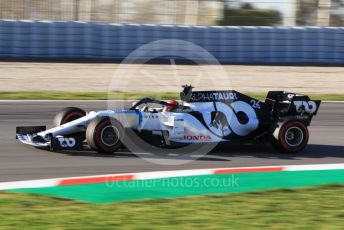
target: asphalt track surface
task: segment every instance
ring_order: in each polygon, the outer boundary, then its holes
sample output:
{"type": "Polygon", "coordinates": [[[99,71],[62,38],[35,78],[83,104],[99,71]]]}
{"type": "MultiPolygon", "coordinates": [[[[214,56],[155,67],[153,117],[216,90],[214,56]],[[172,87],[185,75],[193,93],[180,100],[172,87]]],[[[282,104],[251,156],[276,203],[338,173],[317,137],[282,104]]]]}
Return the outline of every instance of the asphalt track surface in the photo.
{"type": "Polygon", "coordinates": [[[54,115],[61,109],[68,106],[77,106],[89,110],[106,109],[107,103],[103,101],[27,101],[0,101],[0,182],[8,181],[62,177],[134,172],[186,169],[255,166],[284,165],[338,163],[344,163],[344,103],[322,103],[318,115],[314,118],[310,128],[310,137],[309,144],[303,152],[294,155],[282,154],[275,151],[268,144],[243,146],[239,145],[218,147],[207,155],[200,158],[189,156],[180,159],[181,164],[186,159],[188,163],[178,165],[179,158],[172,156],[163,159],[164,164],[152,163],[148,158],[159,158],[160,156],[152,155],[145,153],[135,155],[129,152],[123,151],[110,156],[99,155],[92,151],[54,152],[32,148],[31,146],[24,145],[15,140],[15,127],[27,125],[46,125],[51,128],[54,115]],[[146,157],[144,160],[141,156],[146,157]]]}

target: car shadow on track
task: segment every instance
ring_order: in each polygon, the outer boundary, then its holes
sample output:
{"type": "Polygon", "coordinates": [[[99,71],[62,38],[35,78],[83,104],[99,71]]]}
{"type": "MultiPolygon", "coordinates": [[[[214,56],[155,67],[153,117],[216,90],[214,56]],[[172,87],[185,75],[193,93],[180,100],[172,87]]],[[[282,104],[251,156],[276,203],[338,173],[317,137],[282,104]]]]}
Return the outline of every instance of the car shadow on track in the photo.
{"type": "Polygon", "coordinates": [[[99,154],[91,150],[77,151],[60,151],[59,153],[65,154],[71,156],[85,156],[92,157],[115,158],[142,158],[174,160],[186,160],[209,161],[231,161],[230,158],[241,157],[248,157],[272,159],[298,160],[302,158],[323,158],[327,157],[344,158],[344,146],[329,145],[309,144],[302,152],[291,154],[281,153],[275,150],[268,144],[241,145],[237,144],[220,144],[214,148],[211,152],[204,156],[199,156],[190,154],[180,155],[165,155],[145,153],[134,154],[127,150],[123,149],[113,154],[99,154]]]}
{"type": "Polygon", "coordinates": [[[227,145],[223,146],[219,145],[209,154],[213,155],[222,156],[232,157],[241,156],[239,157],[247,156],[259,158],[265,158],[284,159],[297,160],[301,158],[322,158],[327,157],[344,158],[344,146],[330,145],[309,144],[304,150],[298,153],[291,153],[293,154],[283,153],[279,152],[271,147],[270,145],[266,144],[259,144],[257,145],[227,145]]]}
{"type": "Polygon", "coordinates": [[[136,154],[126,150],[116,152],[113,154],[99,154],[91,150],[87,150],[83,151],[76,151],[78,152],[70,151],[58,151],[58,153],[70,155],[68,156],[84,156],[91,157],[112,158],[139,158],[156,159],[177,160],[186,160],[191,161],[189,160],[209,161],[230,161],[230,159],[226,159],[222,157],[213,156],[206,156],[200,157],[192,155],[160,155],[145,153],[140,153],[136,154]]]}
{"type": "Polygon", "coordinates": [[[77,151],[68,151],[66,150],[56,151],[57,153],[64,154],[71,156],[79,156],[107,158],[140,158],[155,159],[178,160],[186,160],[191,161],[189,160],[211,161],[230,161],[230,159],[226,159],[222,157],[218,157],[214,155],[210,155],[200,156],[192,154],[186,154],[180,155],[172,154],[166,155],[158,154],[154,154],[146,152],[137,153],[133,153],[126,149],[121,149],[118,151],[112,154],[100,154],[90,149],[85,149],[87,150],[77,151]]]}

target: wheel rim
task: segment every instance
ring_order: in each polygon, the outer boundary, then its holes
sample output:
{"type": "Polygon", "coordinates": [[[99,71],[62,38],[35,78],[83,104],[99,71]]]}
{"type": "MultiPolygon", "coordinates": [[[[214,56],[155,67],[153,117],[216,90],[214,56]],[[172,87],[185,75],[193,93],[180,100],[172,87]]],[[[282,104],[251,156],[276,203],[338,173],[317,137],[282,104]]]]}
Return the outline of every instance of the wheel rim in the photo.
{"type": "Polygon", "coordinates": [[[66,117],[65,116],[63,120],[62,118],[61,124],[64,124],[78,119],[86,115],[79,113],[70,113],[72,114],[68,114],[66,117]]]}
{"type": "Polygon", "coordinates": [[[110,125],[103,128],[101,134],[101,140],[103,143],[105,145],[110,147],[116,145],[119,140],[119,133],[117,128],[113,126],[110,125]]]}
{"type": "Polygon", "coordinates": [[[303,132],[301,128],[297,127],[293,126],[295,127],[291,127],[286,131],[285,136],[285,140],[288,145],[292,147],[298,147],[303,142],[304,136],[303,132]]]}

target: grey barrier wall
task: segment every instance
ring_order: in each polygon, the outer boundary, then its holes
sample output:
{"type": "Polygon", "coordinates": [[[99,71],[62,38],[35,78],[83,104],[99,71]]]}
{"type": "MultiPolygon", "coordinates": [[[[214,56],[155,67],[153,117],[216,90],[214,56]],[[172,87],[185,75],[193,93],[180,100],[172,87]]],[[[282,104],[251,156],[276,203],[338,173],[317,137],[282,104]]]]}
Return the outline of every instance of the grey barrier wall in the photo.
{"type": "MultiPolygon", "coordinates": [[[[344,28],[328,27],[247,27],[195,26],[120,24],[110,24],[52,21],[22,21],[0,20],[0,58],[26,58],[81,59],[123,59],[134,50],[147,43],[163,39],[179,39],[191,42],[207,50],[222,63],[247,63],[251,64],[260,63],[287,63],[329,64],[344,65],[344,28]]],[[[179,57],[171,51],[171,56],[182,61],[184,57],[179,57]]],[[[151,54],[156,57],[159,53],[151,54]]],[[[171,57],[164,56],[160,59],[171,57]]]]}

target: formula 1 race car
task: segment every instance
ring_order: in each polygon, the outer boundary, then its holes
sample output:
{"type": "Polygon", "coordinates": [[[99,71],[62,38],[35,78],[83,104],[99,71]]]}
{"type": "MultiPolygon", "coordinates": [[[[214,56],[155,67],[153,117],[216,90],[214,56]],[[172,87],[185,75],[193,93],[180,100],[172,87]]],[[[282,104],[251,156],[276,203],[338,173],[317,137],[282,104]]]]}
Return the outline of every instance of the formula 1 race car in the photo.
{"type": "Polygon", "coordinates": [[[17,127],[16,137],[21,142],[36,147],[46,147],[52,150],[67,149],[82,149],[85,144],[99,153],[113,153],[123,146],[131,136],[126,134],[128,129],[147,141],[159,147],[172,147],[181,145],[245,141],[243,142],[258,141],[268,141],[281,152],[294,153],[303,150],[307,144],[309,136],[308,127],[313,117],[318,111],[321,101],[311,100],[308,96],[281,91],[269,91],[264,102],[260,101],[233,90],[223,91],[193,91],[192,85],[185,85],[180,95],[180,102],[171,100],[166,101],[144,98],[135,103],[129,109],[107,110],[87,113],[79,108],[69,107],[64,109],[56,115],[54,122],[56,127],[46,130],[46,126],[35,126],[17,127]]]}

